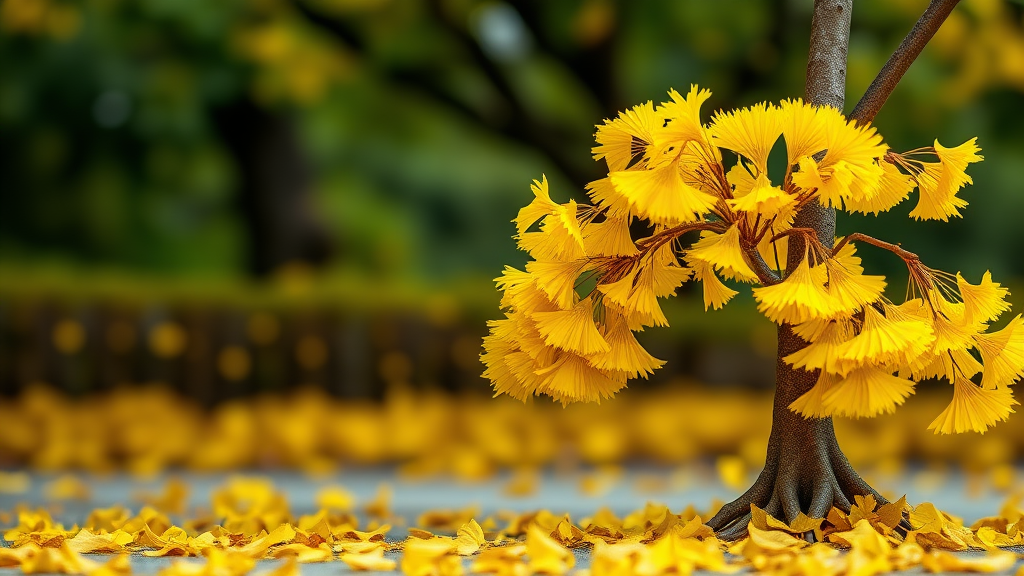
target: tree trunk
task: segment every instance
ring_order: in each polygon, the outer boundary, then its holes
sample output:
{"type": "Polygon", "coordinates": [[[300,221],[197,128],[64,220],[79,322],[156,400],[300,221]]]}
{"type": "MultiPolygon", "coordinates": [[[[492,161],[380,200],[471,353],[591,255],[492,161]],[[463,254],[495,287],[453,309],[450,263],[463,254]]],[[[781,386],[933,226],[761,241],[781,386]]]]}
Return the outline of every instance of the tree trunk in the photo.
{"type": "Polygon", "coordinates": [[[214,118],[223,140],[235,161],[239,176],[238,203],[248,238],[250,273],[263,278],[284,264],[303,263],[317,266],[326,262],[333,249],[330,237],[313,212],[310,195],[312,175],[291,120],[281,113],[267,110],[247,99],[241,99],[215,111],[214,118]]]}
{"type": "MultiPolygon", "coordinates": [[[[764,508],[769,515],[791,522],[801,511],[814,518],[824,517],[833,506],[849,511],[854,496],[872,494],[881,502],[886,502],[853,469],[838,446],[831,418],[806,419],[789,409],[789,405],[812,387],[817,381],[818,373],[793,368],[782,358],[808,345],[786,323],[778,329],[778,354],[772,428],[768,444],[765,467],[752,487],[738,499],[724,506],[708,524],[727,540],[746,534],[751,504],[764,508]]],[[[843,109],[847,56],[852,0],[815,0],[805,96],[809,103],[843,109]]],[[[813,228],[822,244],[832,248],[835,238],[836,210],[813,202],[796,215],[794,227],[813,228]]],[[[791,236],[787,261],[788,270],[800,263],[804,254],[804,242],[801,236],[791,236]]]]}

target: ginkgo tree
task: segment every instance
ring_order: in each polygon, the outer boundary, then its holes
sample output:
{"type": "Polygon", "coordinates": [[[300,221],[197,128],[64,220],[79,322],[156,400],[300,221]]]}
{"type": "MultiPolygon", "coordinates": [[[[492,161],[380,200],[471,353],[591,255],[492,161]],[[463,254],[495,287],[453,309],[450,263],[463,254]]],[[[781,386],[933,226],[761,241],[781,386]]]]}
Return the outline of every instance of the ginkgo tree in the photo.
{"type": "Polygon", "coordinates": [[[614,395],[631,378],[646,377],[665,363],[646,352],[633,334],[647,327],[668,325],[658,300],[673,295],[684,282],[700,282],[706,308],[722,308],[738,293],[722,280],[751,284],[758,310],[779,326],[776,399],[765,467],[753,487],[708,522],[726,538],[745,533],[752,504],[792,523],[801,513],[820,519],[834,506],[847,511],[856,497],[871,495],[885,502],[852,468],[836,443],[831,416],[868,417],[895,410],[923,379],[940,378],[952,385],[952,401],[929,426],[937,433],[982,432],[1012,412],[1011,385],[1024,374],[1024,320],[1018,315],[997,331],[989,328],[1008,310],[1008,291],[987,273],[975,281],[928,267],[918,256],[897,245],[858,233],[835,239],[835,211],[878,214],[916,195],[913,219],[948,221],[968,204],[959,194],[971,181],[967,166],[982,160],[975,138],[951,148],[938,143],[906,152],[892,151],[869,123],[910,64],[957,2],[935,0],[849,117],[842,113],[851,0],[816,0],[805,97],[706,115],[701,110],[711,92],[692,86],[685,95],[672,90],[663,104],[643,103],[598,126],[593,156],[607,164],[608,176],[588,185],[589,205],[554,201],[545,178],[533,183],[533,199],[515,218],[519,246],[532,257],[523,271],[508,267],[497,281],[506,318],[491,323],[482,358],[495,392],[521,399],[544,393],[563,403],[600,400],[614,395]],[[902,302],[888,299],[885,277],[865,273],[858,251],[883,249],[905,263],[909,280],[902,302]],[[778,171],[769,171],[769,154],[783,140],[786,162],[778,171]]]}

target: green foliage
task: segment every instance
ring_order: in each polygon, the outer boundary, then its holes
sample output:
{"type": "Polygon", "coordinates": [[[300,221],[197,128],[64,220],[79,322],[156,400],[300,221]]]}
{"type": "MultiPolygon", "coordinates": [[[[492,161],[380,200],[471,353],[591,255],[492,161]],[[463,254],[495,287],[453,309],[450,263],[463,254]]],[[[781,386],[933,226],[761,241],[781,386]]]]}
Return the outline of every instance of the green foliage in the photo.
{"type": "MultiPolygon", "coordinates": [[[[583,0],[507,4],[466,0],[426,2],[369,1],[199,0],[7,0],[0,9],[0,174],[6,204],[0,214],[0,262],[11,265],[51,260],[160,272],[232,276],[242,274],[253,246],[239,194],[246,167],[232,153],[217,122],[219,112],[252,102],[261,110],[294,121],[312,174],[311,210],[332,236],[333,266],[392,281],[413,278],[445,282],[460,277],[492,277],[503,263],[523,259],[509,248],[507,215],[529,198],[528,181],[544,171],[558,188],[581,187],[599,169],[586,152],[596,123],[632,102],[659,98],[666,88],[698,83],[715,89],[710,109],[801,95],[806,52],[809,4],[767,0],[728,0],[720,2],[642,2],[583,0]]],[[[1024,35],[1018,8],[991,0],[964,0],[876,120],[892,147],[903,150],[937,134],[941,142],[958,142],[977,134],[988,159],[975,170],[969,218],[946,226],[919,222],[907,227],[906,244],[936,266],[979,276],[983,262],[999,276],[1024,275],[1015,247],[1024,245],[1024,230],[1015,222],[1024,204],[1018,189],[1024,97],[1024,35]]],[[[921,2],[865,0],[855,11],[848,84],[851,106],[922,9],[921,2]]],[[[840,232],[857,229],[870,233],[904,222],[908,205],[880,219],[841,219],[840,232]]],[[[900,271],[880,259],[879,269],[898,276],[900,271]]]]}

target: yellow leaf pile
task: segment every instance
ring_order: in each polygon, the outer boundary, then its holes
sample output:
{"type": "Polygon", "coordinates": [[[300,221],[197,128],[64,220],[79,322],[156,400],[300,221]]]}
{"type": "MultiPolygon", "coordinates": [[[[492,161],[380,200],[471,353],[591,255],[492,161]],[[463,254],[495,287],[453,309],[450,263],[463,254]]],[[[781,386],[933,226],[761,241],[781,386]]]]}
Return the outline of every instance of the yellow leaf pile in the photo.
{"type": "MultiPolygon", "coordinates": [[[[490,399],[485,396],[394,389],[379,403],[336,399],[316,389],[301,389],[289,394],[235,400],[206,413],[193,402],[159,387],[119,388],[73,401],[47,388],[30,387],[19,397],[0,400],[0,459],[7,463],[49,472],[73,469],[100,472],[119,470],[146,475],[168,468],[204,471],[255,468],[287,468],[322,473],[326,465],[398,464],[404,477],[453,475],[464,481],[481,481],[509,468],[520,469],[523,480],[568,452],[612,472],[585,479],[582,487],[591,492],[607,489],[616,482],[615,465],[634,457],[671,465],[688,463],[697,458],[727,455],[722,477],[738,483],[743,467],[731,456],[741,455],[747,471],[761,468],[771,423],[772,396],[764,391],[713,390],[682,379],[671,386],[630,390],[606,405],[576,404],[564,408],[544,403],[525,405],[510,399],[490,399]]],[[[937,440],[925,426],[948,404],[939,391],[925,391],[909,399],[899,414],[859,420],[839,419],[834,422],[845,453],[856,466],[918,458],[938,463],[953,462],[974,470],[1004,470],[1002,487],[1012,486],[1014,471],[1006,466],[1024,455],[1024,419],[1013,418],[982,436],[973,435],[937,440]]],[[[85,499],[90,487],[79,477],[64,474],[43,488],[49,499],[85,499]]],[[[180,487],[167,486],[166,492],[131,495],[159,510],[174,513],[183,500],[180,487]]],[[[12,494],[29,490],[29,481],[13,472],[3,489],[12,494]]],[[[317,504],[323,508],[344,508],[348,495],[335,493],[317,504]]],[[[528,480],[510,492],[528,493],[528,480]]]]}
{"type": "Polygon", "coordinates": [[[123,576],[131,573],[130,566],[127,556],[123,554],[114,557],[105,563],[99,563],[85,558],[68,546],[46,547],[31,542],[22,546],[11,548],[0,548],[0,567],[18,567],[26,574],[85,574],[89,576],[123,576]]]}
{"type": "MultiPolygon", "coordinates": [[[[384,538],[391,526],[373,524],[363,531],[350,508],[325,508],[315,514],[293,517],[284,496],[266,479],[236,478],[214,492],[211,498],[212,516],[198,516],[175,526],[164,513],[149,506],[143,507],[136,516],[120,506],[92,511],[82,526],[68,529],[54,522],[45,510],[19,510],[17,525],[5,531],[4,537],[17,553],[9,557],[24,569],[26,562],[63,562],[61,570],[71,573],[88,573],[86,568],[78,568],[77,553],[139,553],[146,556],[206,556],[208,564],[175,564],[166,574],[227,574],[234,576],[247,573],[259,559],[286,558],[287,564],[332,561],[340,551],[343,561],[355,565],[374,566],[382,564],[381,554],[389,548],[384,538]],[[204,565],[209,572],[196,571],[204,565]]],[[[179,481],[171,480],[164,493],[177,496],[188,489],[179,481]]],[[[341,488],[327,488],[319,498],[333,503],[341,488]]],[[[179,507],[182,503],[161,498],[171,508],[179,507]]]]}
{"type": "MultiPolygon", "coordinates": [[[[216,490],[211,498],[212,515],[198,515],[175,525],[166,515],[147,505],[137,515],[120,506],[93,510],[82,525],[66,529],[43,510],[19,509],[17,523],[3,532],[9,548],[0,548],[0,567],[17,567],[26,573],[60,573],[93,576],[126,576],[131,573],[129,555],[203,557],[203,562],[173,561],[159,576],[245,576],[263,559],[284,559],[267,576],[298,576],[301,563],[338,561],[357,571],[388,571],[399,568],[406,574],[422,576],[459,576],[465,573],[518,576],[579,574],[596,576],[689,574],[697,569],[730,573],[749,567],[761,572],[785,574],[870,574],[920,567],[930,571],[1000,571],[1014,565],[1017,555],[1002,549],[1024,545],[1024,516],[1019,497],[1010,498],[996,516],[984,518],[969,527],[927,502],[911,509],[903,499],[880,507],[872,497],[858,498],[848,514],[834,508],[823,520],[800,515],[789,525],[752,506],[748,537],[736,542],[722,542],[702,520],[704,515],[689,507],[678,514],[655,502],[620,518],[606,508],[578,521],[545,510],[523,513],[508,512],[477,520],[473,509],[427,511],[418,520],[452,535],[437,535],[422,527],[411,528],[405,541],[387,540],[389,525],[359,525],[346,496],[344,504],[303,516],[293,516],[284,497],[268,480],[238,477],[216,490]],[[578,570],[573,549],[590,549],[590,568],[578,570]],[[906,513],[912,529],[904,532],[897,528],[906,513]],[[108,554],[111,558],[103,563],[82,554],[108,554]],[[954,554],[967,550],[988,550],[985,556],[954,554]],[[813,534],[817,543],[809,544],[804,535],[813,534]]],[[[342,487],[327,487],[317,497],[336,505],[342,487]]],[[[174,495],[188,489],[179,481],[172,481],[164,492],[174,495]]]]}

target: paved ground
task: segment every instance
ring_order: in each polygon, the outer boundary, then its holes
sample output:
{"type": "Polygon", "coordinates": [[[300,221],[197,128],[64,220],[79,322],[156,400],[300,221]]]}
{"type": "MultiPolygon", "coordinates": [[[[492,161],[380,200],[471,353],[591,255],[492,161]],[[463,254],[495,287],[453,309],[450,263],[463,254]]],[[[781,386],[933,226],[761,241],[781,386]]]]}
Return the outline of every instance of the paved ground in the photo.
{"type": "MultiPolygon", "coordinates": [[[[420,481],[400,479],[392,469],[344,470],[328,477],[311,478],[298,473],[282,472],[245,474],[271,478],[279,489],[287,493],[292,513],[296,515],[312,513],[317,509],[314,501],[317,491],[324,486],[341,485],[354,494],[358,502],[370,501],[384,482],[393,488],[392,511],[412,523],[424,511],[430,509],[460,509],[475,504],[480,510],[481,518],[504,509],[521,512],[544,508],[556,513],[569,513],[577,521],[605,505],[620,516],[642,507],[649,501],[665,503],[676,513],[690,503],[703,510],[715,498],[730,499],[738,493],[722,485],[709,464],[677,469],[629,468],[602,495],[583,495],[578,486],[587,473],[544,473],[536,493],[522,497],[511,497],[503,494],[510,475],[505,474],[484,482],[473,483],[442,479],[420,481]]],[[[949,513],[960,516],[969,524],[979,517],[996,514],[1006,495],[968,478],[963,473],[910,470],[896,476],[872,478],[883,493],[906,494],[911,503],[930,501],[949,513]]],[[[55,519],[68,525],[83,522],[91,509],[123,503],[134,511],[140,506],[130,496],[141,491],[159,492],[167,477],[140,480],[124,474],[98,477],[83,476],[93,491],[89,501],[65,501],[55,519]]],[[[178,475],[190,485],[189,507],[208,506],[210,492],[230,477],[223,474],[207,475],[190,473],[178,475]]],[[[26,493],[0,495],[0,510],[11,510],[17,503],[44,504],[43,488],[54,476],[34,475],[31,489],[26,493]]],[[[164,558],[133,557],[132,561],[135,574],[153,574],[172,560],[164,558]]],[[[348,571],[341,562],[302,565],[304,576],[318,576],[348,571]]],[[[396,526],[389,534],[389,539],[403,540],[407,532],[404,527],[396,526]]],[[[578,554],[578,567],[587,567],[587,553],[581,550],[578,554]]],[[[275,561],[264,561],[256,572],[271,568],[275,561]]],[[[12,569],[0,569],[0,576],[18,573],[12,569]]],[[[1017,475],[1024,478],[1024,468],[1017,475]]]]}

